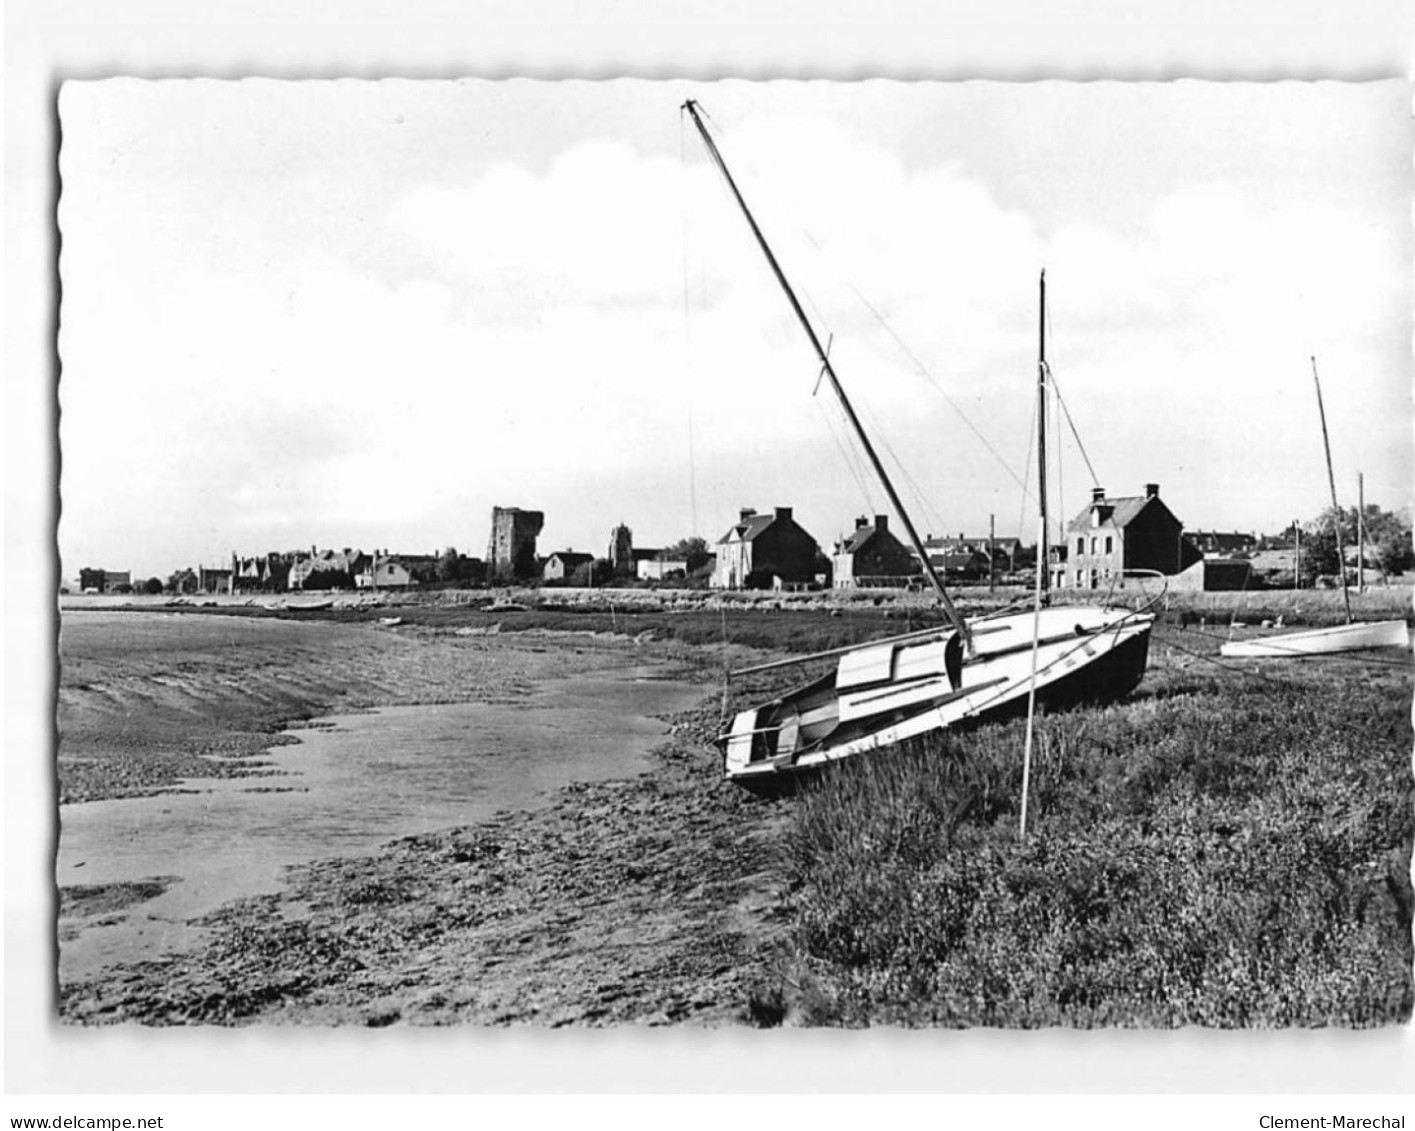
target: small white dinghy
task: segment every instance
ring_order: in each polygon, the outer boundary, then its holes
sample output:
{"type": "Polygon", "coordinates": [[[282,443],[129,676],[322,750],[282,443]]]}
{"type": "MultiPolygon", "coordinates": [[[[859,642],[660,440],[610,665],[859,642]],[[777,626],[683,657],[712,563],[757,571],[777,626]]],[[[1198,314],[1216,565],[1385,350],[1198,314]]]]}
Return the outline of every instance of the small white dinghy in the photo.
{"type": "Polygon", "coordinates": [[[1311,363],[1321,426],[1330,493],[1336,555],[1347,624],[1243,642],[1229,642],[1220,647],[1220,655],[1230,658],[1279,658],[1329,654],[1385,647],[1410,648],[1409,629],[1404,619],[1375,622],[1357,622],[1353,620],[1349,590],[1345,582],[1345,556],[1342,537],[1342,513],[1338,501],[1320,381],[1314,356],[1311,363]]]}
{"type": "Polygon", "coordinates": [[[1276,658],[1309,656],[1386,647],[1410,648],[1410,638],[1407,624],[1403,619],[1381,622],[1360,622],[1252,640],[1225,643],[1220,649],[1221,655],[1228,658],[1276,658]]]}

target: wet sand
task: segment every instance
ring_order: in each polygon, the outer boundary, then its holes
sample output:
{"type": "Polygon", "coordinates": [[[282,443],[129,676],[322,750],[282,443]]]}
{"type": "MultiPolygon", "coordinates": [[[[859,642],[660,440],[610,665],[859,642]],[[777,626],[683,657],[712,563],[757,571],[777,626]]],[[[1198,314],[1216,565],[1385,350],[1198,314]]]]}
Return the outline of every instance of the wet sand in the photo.
{"type": "MultiPolygon", "coordinates": [[[[165,929],[186,949],[67,975],[60,991],[60,1017],[79,1022],[511,1023],[751,1022],[775,975],[782,931],[770,868],[781,816],[722,783],[710,739],[719,724],[716,702],[673,713],[673,734],[647,759],[604,763],[611,780],[578,781],[530,812],[476,813],[458,827],[434,827],[446,813],[401,831],[418,833],[362,855],[315,859],[280,872],[278,884],[212,910],[184,907],[179,868],[109,883],[77,882],[83,871],[62,872],[61,938],[111,937],[167,899],[178,909],[165,929]]],[[[318,623],[183,616],[180,624],[142,622],[162,614],[86,613],[65,616],[60,701],[60,778],[69,798],[148,795],[204,773],[211,789],[281,788],[283,778],[261,776],[299,759],[298,746],[264,754],[288,720],[382,705],[468,701],[523,708],[548,681],[583,678],[587,668],[620,679],[645,663],[684,662],[686,653],[619,638],[561,635],[502,637],[318,623]]]]}

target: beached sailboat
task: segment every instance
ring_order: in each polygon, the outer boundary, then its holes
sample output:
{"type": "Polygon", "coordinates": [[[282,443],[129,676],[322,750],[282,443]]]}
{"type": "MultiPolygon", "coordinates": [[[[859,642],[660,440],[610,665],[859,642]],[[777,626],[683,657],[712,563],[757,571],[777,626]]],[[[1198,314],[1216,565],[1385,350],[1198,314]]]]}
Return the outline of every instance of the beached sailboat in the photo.
{"type": "MultiPolygon", "coordinates": [[[[1067,606],[1040,608],[1033,611],[965,620],[957,610],[857,416],[827,354],[700,117],[695,102],[684,104],[818,357],[822,370],[913,546],[950,626],[741,670],[737,676],[812,660],[835,659],[829,673],[761,706],[738,713],[721,739],[726,777],[756,792],[769,794],[788,789],[802,777],[830,763],[880,749],[920,735],[1024,710],[1034,689],[1037,701],[1050,705],[1117,698],[1131,691],[1144,676],[1153,616],[1128,609],[1067,606]]],[[[1048,568],[1043,538],[1037,556],[1039,591],[1048,568]]],[[[1044,393],[1047,370],[1043,343],[1039,356],[1039,398],[1044,393]]],[[[1042,470],[1042,526],[1045,530],[1045,482],[1042,470]]],[[[1039,412],[1039,437],[1045,434],[1045,417],[1039,412]]]]}
{"type": "Polygon", "coordinates": [[[1246,641],[1230,641],[1220,647],[1221,656],[1232,658],[1295,658],[1387,647],[1410,647],[1408,623],[1403,619],[1374,622],[1358,622],[1354,620],[1345,575],[1345,560],[1341,526],[1341,513],[1337,499],[1329,439],[1317,366],[1314,356],[1311,361],[1321,424],[1331,497],[1339,576],[1345,607],[1346,624],[1246,641]]]}

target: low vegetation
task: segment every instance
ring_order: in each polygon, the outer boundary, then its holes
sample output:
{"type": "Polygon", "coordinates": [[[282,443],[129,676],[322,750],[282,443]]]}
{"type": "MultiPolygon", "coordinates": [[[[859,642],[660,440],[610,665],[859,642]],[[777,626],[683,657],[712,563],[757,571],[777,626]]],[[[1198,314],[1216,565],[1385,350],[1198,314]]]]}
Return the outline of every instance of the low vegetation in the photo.
{"type": "Polygon", "coordinates": [[[806,1024],[972,1026],[1371,1026],[1409,1021],[1412,1009],[1410,679],[1404,663],[1386,657],[1226,671],[1160,645],[1143,689],[1124,704],[1039,719],[1031,778],[1028,834],[1019,836],[1024,721],[983,728],[842,768],[800,797],[786,851],[795,930],[784,1005],[806,1024]]]}

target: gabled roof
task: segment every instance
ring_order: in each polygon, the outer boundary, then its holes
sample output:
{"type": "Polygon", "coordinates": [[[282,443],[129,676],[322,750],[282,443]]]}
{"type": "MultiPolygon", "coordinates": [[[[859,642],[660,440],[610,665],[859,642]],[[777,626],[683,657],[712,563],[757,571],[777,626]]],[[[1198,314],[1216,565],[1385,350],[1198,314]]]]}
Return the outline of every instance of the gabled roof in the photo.
{"type": "MultiPolygon", "coordinates": [[[[837,552],[843,554],[854,554],[862,551],[865,547],[880,531],[875,524],[866,524],[855,529],[851,536],[842,542],[837,552]]],[[[887,529],[884,533],[889,533],[887,529]]]]}
{"type": "Polygon", "coordinates": [[[1079,511],[1068,526],[1068,530],[1078,526],[1089,526],[1091,512],[1097,506],[1111,507],[1111,514],[1099,525],[1122,528],[1135,520],[1150,502],[1159,502],[1158,496],[1126,496],[1124,497],[1106,497],[1089,503],[1079,511]]]}
{"type": "Polygon", "coordinates": [[[558,559],[564,565],[573,567],[593,560],[594,555],[587,552],[561,551],[554,551],[546,559],[547,563],[552,559],[558,559]]]}
{"type": "Polygon", "coordinates": [[[776,514],[754,514],[733,525],[725,535],[717,541],[721,544],[738,541],[752,541],[770,527],[777,519],[776,514]]]}

